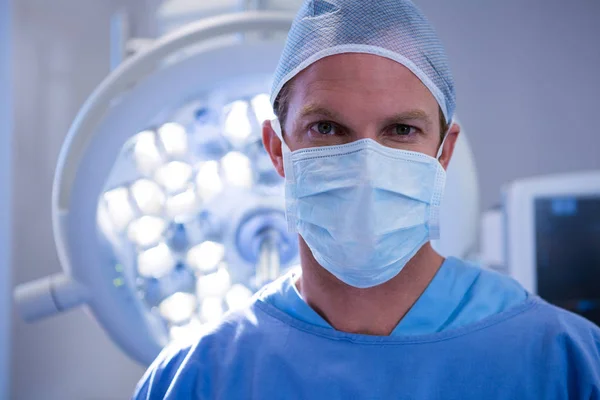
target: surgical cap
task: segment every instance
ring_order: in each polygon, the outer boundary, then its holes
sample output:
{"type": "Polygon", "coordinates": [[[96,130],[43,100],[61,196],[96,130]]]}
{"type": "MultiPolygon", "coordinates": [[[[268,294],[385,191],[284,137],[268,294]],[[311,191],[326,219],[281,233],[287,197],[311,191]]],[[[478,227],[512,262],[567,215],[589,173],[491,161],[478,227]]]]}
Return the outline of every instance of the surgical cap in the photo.
{"type": "Polygon", "coordinates": [[[398,62],[414,73],[430,91],[437,101],[447,122],[451,122],[455,108],[455,95],[454,84],[444,49],[432,26],[422,13],[410,0],[307,0],[303,4],[292,26],[281,58],[275,74],[270,103],[274,104],[283,86],[300,72],[322,58],[340,53],[366,53],[382,56],[398,62]]]}

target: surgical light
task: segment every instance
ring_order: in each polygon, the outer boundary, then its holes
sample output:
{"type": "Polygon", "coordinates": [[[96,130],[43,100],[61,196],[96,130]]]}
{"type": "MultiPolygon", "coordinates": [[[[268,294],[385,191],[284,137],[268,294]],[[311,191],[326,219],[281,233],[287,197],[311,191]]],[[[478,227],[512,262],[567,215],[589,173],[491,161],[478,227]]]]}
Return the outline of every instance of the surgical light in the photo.
{"type": "Polygon", "coordinates": [[[113,230],[113,224],[108,213],[107,207],[105,202],[101,202],[98,207],[97,222],[99,228],[101,232],[104,236],[108,238],[110,237],[114,238],[115,236],[113,230]]]}
{"type": "Polygon", "coordinates": [[[172,325],[169,331],[169,335],[173,340],[183,342],[188,342],[200,334],[202,328],[202,324],[198,317],[192,317],[189,322],[179,325],[172,325]]]}
{"type": "Polygon", "coordinates": [[[120,231],[126,228],[129,223],[135,216],[134,211],[129,201],[129,192],[127,188],[123,187],[111,190],[104,193],[104,198],[109,216],[116,229],[120,231]]]}
{"type": "Polygon", "coordinates": [[[166,202],[166,212],[167,216],[176,220],[181,221],[188,218],[197,211],[198,203],[198,199],[193,188],[188,188],[188,189],[178,194],[169,197],[166,202]]]}
{"type": "Polygon", "coordinates": [[[224,172],[225,178],[231,185],[248,188],[253,184],[252,168],[251,163],[248,157],[241,153],[236,151],[232,151],[223,157],[221,161],[224,172]]]}
{"type": "Polygon", "coordinates": [[[200,314],[202,319],[206,322],[211,322],[217,320],[222,317],[224,311],[222,299],[217,297],[210,297],[203,300],[200,314]]]}
{"type": "Polygon", "coordinates": [[[159,307],[160,312],[163,317],[174,324],[179,324],[188,321],[192,318],[197,307],[197,300],[196,296],[190,293],[177,292],[162,301],[159,307]]]}
{"type": "Polygon", "coordinates": [[[202,272],[207,272],[216,269],[216,268],[222,260],[225,254],[225,248],[223,244],[210,241],[206,241],[193,247],[188,251],[186,259],[188,265],[202,272]]]}
{"type": "Polygon", "coordinates": [[[259,94],[253,98],[251,102],[257,121],[262,122],[260,121],[271,120],[276,117],[271,106],[268,94],[259,94]]]}
{"type": "Polygon", "coordinates": [[[189,164],[179,161],[173,161],[167,164],[166,164],[158,169],[155,175],[155,179],[167,192],[171,193],[180,191],[185,188],[192,175],[192,168],[189,164]]]}
{"type": "Polygon", "coordinates": [[[204,201],[210,201],[215,196],[223,190],[223,184],[219,172],[219,162],[213,161],[201,162],[197,169],[196,182],[196,187],[199,197],[204,201]]]}
{"type": "Polygon", "coordinates": [[[141,247],[148,246],[159,242],[166,228],[166,221],[162,218],[151,216],[142,216],[142,217],[130,223],[128,230],[128,237],[132,242],[141,247]]]}
{"type": "Polygon", "coordinates": [[[147,179],[139,179],[131,185],[131,191],[134,201],[141,212],[145,214],[160,214],[164,208],[166,197],[159,185],[154,181],[147,179]]]}
{"type": "Polygon", "coordinates": [[[248,104],[246,101],[238,100],[229,105],[226,118],[225,120],[224,133],[234,144],[239,144],[244,142],[252,133],[252,128],[248,116],[248,104]]]}
{"type": "Polygon", "coordinates": [[[230,290],[227,293],[225,297],[227,304],[230,309],[237,309],[243,307],[249,301],[252,296],[252,291],[243,285],[237,284],[232,286],[230,290]]]}
{"type": "Polygon", "coordinates": [[[137,258],[137,266],[139,274],[144,277],[161,278],[170,272],[176,266],[176,261],[169,247],[163,242],[149,249],[142,251],[137,258]]]}
{"type": "Polygon", "coordinates": [[[259,289],[256,277],[261,244],[268,231],[283,239],[272,251],[279,251],[277,271],[284,271],[298,259],[296,238],[286,232],[282,197],[265,194],[263,187],[282,186],[282,179],[266,182],[256,168],[265,151],[259,145],[261,119],[273,115],[266,100],[272,78],[293,15],[261,11],[214,17],[181,29],[139,52],[115,69],[90,97],[73,124],[59,158],[54,186],[53,217],[58,254],[65,273],[23,285],[14,294],[25,318],[32,320],[86,303],[108,333],[125,352],[142,363],[149,364],[167,342],[196,335],[204,324],[216,321],[259,289]]]}
{"type": "Polygon", "coordinates": [[[230,275],[225,265],[221,265],[223,266],[216,272],[205,275],[199,276],[197,282],[197,293],[198,297],[203,299],[212,297],[215,298],[217,297],[221,299],[224,297],[231,286],[231,282],[230,275]]]}
{"type": "Polygon", "coordinates": [[[163,163],[163,159],[158,149],[156,142],[156,137],[154,131],[147,130],[142,132],[137,135],[134,146],[134,156],[138,169],[144,174],[149,175],[163,163]]]}
{"type": "Polygon", "coordinates": [[[158,133],[166,153],[172,156],[178,156],[185,155],[188,150],[188,139],[186,131],[184,127],[178,123],[170,122],[171,123],[166,123],[159,128],[158,133]]]}

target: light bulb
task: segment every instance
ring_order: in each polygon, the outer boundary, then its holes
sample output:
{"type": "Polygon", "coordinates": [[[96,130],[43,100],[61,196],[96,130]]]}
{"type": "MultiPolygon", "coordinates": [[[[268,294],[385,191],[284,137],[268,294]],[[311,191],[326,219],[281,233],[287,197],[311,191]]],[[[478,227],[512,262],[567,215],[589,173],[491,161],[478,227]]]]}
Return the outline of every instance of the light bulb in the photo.
{"type": "Polygon", "coordinates": [[[146,246],[159,242],[166,228],[166,221],[161,218],[152,216],[144,216],[130,223],[128,230],[128,238],[139,246],[146,246]]]}
{"type": "Polygon", "coordinates": [[[150,131],[144,131],[139,133],[135,137],[135,141],[133,154],[138,170],[144,174],[149,175],[164,162],[156,144],[156,138],[154,132],[150,131]]]}
{"type": "Polygon", "coordinates": [[[217,267],[224,257],[225,252],[225,248],[222,244],[210,241],[206,241],[193,247],[188,251],[186,259],[187,263],[192,267],[204,272],[208,272],[217,268],[217,267]]]}
{"type": "Polygon", "coordinates": [[[160,278],[164,276],[174,269],[176,262],[170,249],[165,243],[160,243],[159,245],[144,251],[138,255],[137,263],[138,265],[138,271],[142,276],[147,277],[160,278]]]}
{"type": "Polygon", "coordinates": [[[239,152],[230,152],[224,156],[221,161],[223,169],[227,182],[235,186],[248,188],[251,187],[253,182],[251,165],[250,160],[246,156],[239,152]]]}
{"type": "Polygon", "coordinates": [[[266,120],[271,120],[276,118],[270,103],[269,96],[266,94],[259,94],[252,99],[251,102],[257,121],[261,124],[266,120]]]}
{"type": "Polygon", "coordinates": [[[185,129],[182,125],[171,122],[163,125],[157,130],[161,141],[166,152],[171,155],[176,155],[180,156],[186,154],[188,150],[188,137],[185,129]]]}
{"type": "Polygon", "coordinates": [[[172,218],[185,217],[189,216],[193,214],[197,211],[198,205],[198,201],[197,197],[193,188],[189,188],[189,189],[181,193],[168,198],[166,202],[166,207],[167,215],[172,218]]]}
{"type": "Polygon", "coordinates": [[[196,339],[201,332],[202,326],[201,322],[198,318],[192,317],[188,323],[181,325],[172,325],[169,331],[171,340],[187,343],[191,342],[196,339]]]}
{"type": "Polygon", "coordinates": [[[216,321],[222,317],[224,313],[222,299],[218,297],[208,297],[210,298],[205,298],[202,302],[200,314],[203,320],[207,322],[211,322],[216,321]]]}
{"type": "Polygon", "coordinates": [[[235,144],[243,143],[252,133],[252,128],[248,119],[248,103],[240,100],[241,101],[236,101],[230,104],[228,113],[226,119],[225,119],[224,134],[235,144]]]}
{"type": "Polygon", "coordinates": [[[173,161],[157,169],[155,176],[155,180],[169,192],[173,193],[181,190],[185,188],[192,174],[192,168],[189,164],[179,161],[173,161]]]}
{"type": "Polygon", "coordinates": [[[189,293],[177,292],[162,301],[159,306],[159,310],[161,315],[170,322],[176,324],[185,322],[191,318],[197,306],[197,299],[195,295],[189,293]]]}
{"type": "Polygon", "coordinates": [[[113,237],[113,231],[112,229],[113,225],[105,202],[100,202],[97,213],[97,223],[99,227],[101,232],[103,233],[105,237],[109,238],[113,237]]]}
{"type": "Polygon", "coordinates": [[[199,276],[197,282],[197,294],[199,298],[214,297],[224,297],[231,285],[230,277],[228,271],[224,268],[220,268],[217,272],[207,275],[199,276]]]}
{"type": "Polygon", "coordinates": [[[219,166],[217,161],[208,161],[201,163],[198,167],[198,172],[196,176],[196,187],[199,195],[204,201],[208,201],[224,189],[219,174],[219,166]]]}
{"type": "Polygon", "coordinates": [[[146,179],[140,179],[131,186],[131,192],[136,203],[141,212],[145,214],[160,214],[162,211],[165,203],[166,197],[158,184],[153,181],[146,179]]]}
{"type": "Polygon", "coordinates": [[[105,199],[108,214],[115,228],[119,231],[121,231],[126,228],[130,221],[134,218],[135,214],[133,209],[129,201],[129,192],[127,188],[122,187],[120,188],[114,189],[104,193],[104,201],[105,199]]]}
{"type": "Polygon", "coordinates": [[[229,309],[237,309],[241,308],[246,305],[253,295],[252,291],[243,285],[239,284],[234,284],[231,288],[227,293],[225,297],[229,309]]]}

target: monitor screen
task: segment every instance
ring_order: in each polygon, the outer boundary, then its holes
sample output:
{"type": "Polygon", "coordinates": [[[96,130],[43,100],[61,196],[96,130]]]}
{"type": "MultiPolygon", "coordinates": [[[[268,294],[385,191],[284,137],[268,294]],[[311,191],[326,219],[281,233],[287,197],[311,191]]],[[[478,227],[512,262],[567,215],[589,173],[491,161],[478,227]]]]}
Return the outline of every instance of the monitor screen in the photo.
{"type": "Polygon", "coordinates": [[[572,197],[539,198],[535,200],[535,224],[537,284],[538,295],[553,304],[579,314],[600,326],[600,196],[572,197]]]}

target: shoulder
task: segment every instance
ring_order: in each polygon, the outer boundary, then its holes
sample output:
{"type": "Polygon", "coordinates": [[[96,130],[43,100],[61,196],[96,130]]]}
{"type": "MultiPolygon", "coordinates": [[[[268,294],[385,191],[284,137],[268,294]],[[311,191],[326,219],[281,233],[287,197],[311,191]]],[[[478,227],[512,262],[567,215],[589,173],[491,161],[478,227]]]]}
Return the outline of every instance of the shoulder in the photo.
{"type": "Polygon", "coordinates": [[[512,334],[520,337],[524,342],[528,342],[527,338],[544,342],[543,352],[553,347],[565,351],[573,351],[573,355],[578,353],[585,354],[590,361],[594,360],[600,368],[600,328],[586,319],[573,313],[550,304],[533,294],[529,293],[514,279],[504,274],[487,269],[481,268],[474,264],[457,259],[448,258],[452,268],[456,270],[457,275],[461,274],[473,276],[473,282],[466,295],[470,299],[465,309],[473,308],[479,310],[485,309],[492,315],[515,315],[515,319],[510,317],[512,334]],[[524,311],[516,313],[519,309],[524,311]]]}
{"type": "MultiPolygon", "coordinates": [[[[573,379],[582,392],[595,391],[596,395],[600,395],[600,367],[600,328],[588,320],[580,316],[563,309],[556,307],[545,302],[538,307],[540,316],[539,320],[544,332],[542,340],[550,350],[549,363],[559,366],[563,366],[562,370],[569,379],[573,379]]],[[[591,395],[584,398],[592,398],[591,395]]]]}
{"type": "Polygon", "coordinates": [[[538,305],[535,309],[537,315],[531,320],[540,328],[542,328],[545,335],[555,338],[555,342],[562,344],[568,344],[589,350],[594,355],[600,364],[600,328],[588,320],[576,314],[550,304],[536,297],[538,305]]]}
{"type": "Polygon", "coordinates": [[[194,395],[194,398],[208,398],[212,390],[212,376],[218,372],[221,361],[231,356],[231,352],[235,350],[240,341],[247,341],[251,337],[259,334],[255,303],[247,307],[229,314],[217,324],[208,325],[193,339],[183,342],[174,342],[165,347],[148,369],[138,384],[132,399],[137,400],[164,399],[177,398],[194,395]]]}
{"type": "Polygon", "coordinates": [[[545,369],[561,376],[568,381],[569,385],[580,390],[598,390],[600,381],[600,328],[591,322],[578,315],[550,304],[533,295],[528,301],[535,305],[514,319],[512,326],[504,326],[507,330],[506,335],[511,337],[511,341],[518,344],[519,348],[535,362],[541,365],[545,369]]]}
{"type": "Polygon", "coordinates": [[[149,367],[137,385],[132,399],[139,400],[146,400],[164,398],[170,390],[171,384],[177,374],[185,365],[185,358],[190,351],[193,344],[189,343],[176,342],[178,343],[172,343],[163,349],[159,355],[149,367]]]}

